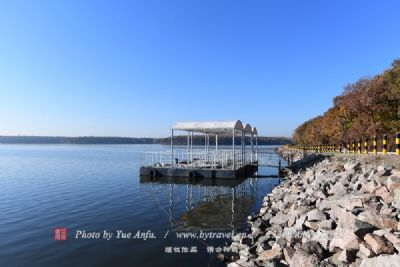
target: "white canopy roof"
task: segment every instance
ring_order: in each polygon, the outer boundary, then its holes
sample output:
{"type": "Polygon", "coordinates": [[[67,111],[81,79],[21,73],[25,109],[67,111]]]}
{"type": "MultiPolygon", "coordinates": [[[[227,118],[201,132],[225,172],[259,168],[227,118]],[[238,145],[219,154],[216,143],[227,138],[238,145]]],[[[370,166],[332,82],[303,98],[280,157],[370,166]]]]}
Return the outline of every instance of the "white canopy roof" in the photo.
{"type": "Polygon", "coordinates": [[[252,126],[251,128],[250,124],[246,124],[244,128],[242,129],[246,132],[244,133],[248,133],[251,134],[252,132],[252,126]]]}
{"type": "Polygon", "coordinates": [[[243,130],[243,125],[241,121],[239,120],[235,120],[237,121],[220,121],[198,122],[179,122],[175,123],[172,127],[172,130],[193,131],[193,132],[206,133],[222,134],[226,133],[230,133],[234,130],[240,131],[243,130]]]}

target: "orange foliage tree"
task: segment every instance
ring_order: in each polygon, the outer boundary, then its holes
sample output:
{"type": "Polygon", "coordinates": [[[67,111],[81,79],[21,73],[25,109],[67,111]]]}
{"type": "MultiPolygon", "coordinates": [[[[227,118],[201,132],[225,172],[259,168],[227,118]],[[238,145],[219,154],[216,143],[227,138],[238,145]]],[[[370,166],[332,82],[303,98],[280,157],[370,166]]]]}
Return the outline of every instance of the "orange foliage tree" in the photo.
{"type": "Polygon", "coordinates": [[[342,94],[334,98],[333,102],[333,106],[322,115],[311,119],[303,123],[297,127],[293,135],[294,141],[299,144],[305,145],[324,144],[339,144],[368,137],[390,133],[394,133],[400,131],[400,60],[396,60],[392,63],[390,68],[382,73],[371,78],[362,78],[355,83],[346,85],[342,94]]]}

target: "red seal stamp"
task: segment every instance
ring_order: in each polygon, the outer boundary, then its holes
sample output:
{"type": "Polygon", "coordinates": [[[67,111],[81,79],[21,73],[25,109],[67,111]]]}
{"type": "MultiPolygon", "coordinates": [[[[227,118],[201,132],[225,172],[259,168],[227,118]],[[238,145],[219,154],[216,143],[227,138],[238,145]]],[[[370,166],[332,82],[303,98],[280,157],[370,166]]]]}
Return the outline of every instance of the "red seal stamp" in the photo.
{"type": "Polygon", "coordinates": [[[57,241],[66,241],[67,239],[68,231],[66,227],[56,227],[54,230],[54,240],[57,241]]]}

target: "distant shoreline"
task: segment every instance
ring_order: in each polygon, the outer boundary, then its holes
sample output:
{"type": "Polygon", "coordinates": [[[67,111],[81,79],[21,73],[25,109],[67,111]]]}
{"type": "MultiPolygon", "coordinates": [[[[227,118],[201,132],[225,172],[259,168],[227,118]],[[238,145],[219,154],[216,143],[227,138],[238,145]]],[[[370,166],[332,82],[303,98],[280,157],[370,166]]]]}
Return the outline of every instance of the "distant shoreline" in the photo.
{"type": "MultiPolygon", "coordinates": [[[[73,137],[51,136],[0,136],[0,144],[166,144],[164,145],[170,144],[170,137],[162,138],[144,138],[122,137],[99,137],[91,136],[73,137]]],[[[292,144],[293,142],[291,138],[285,137],[258,137],[258,145],[279,145],[292,144]]],[[[173,142],[177,145],[185,145],[187,141],[187,136],[175,136],[173,142]]],[[[232,137],[227,137],[221,136],[219,139],[219,145],[232,145],[232,137]]],[[[204,136],[194,136],[193,145],[204,145],[204,136]]],[[[214,140],[210,137],[210,145],[214,145],[214,140]]],[[[240,144],[239,138],[235,139],[235,143],[240,144]]],[[[250,145],[250,139],[248,138],[245,143],[250,145]]]]}

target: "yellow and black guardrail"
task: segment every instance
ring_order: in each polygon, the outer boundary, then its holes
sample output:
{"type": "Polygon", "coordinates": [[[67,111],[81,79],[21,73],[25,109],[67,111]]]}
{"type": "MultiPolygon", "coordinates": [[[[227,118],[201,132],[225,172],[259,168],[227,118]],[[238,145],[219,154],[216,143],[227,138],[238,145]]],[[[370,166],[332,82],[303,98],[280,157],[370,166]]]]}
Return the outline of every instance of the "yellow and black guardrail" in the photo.
{"type": "Polygon", "coordinates": [[[296,145],[286,145],[286,148],[297,150],[308,151],[319,153],[334,153],[357,154],[379,154],[383,155],[392,154],[400,155],[400,132],[396,134],[394,140],[394,150],[392,146],[391,152],[389,149],[389,142],[388,135],[383,135],[382,140],[381,146],[378,146],[378,137],[376,136],[373,137],[371,143],[369,138],[354,140],[345,142],[338,145],[326,144],[321,144],[308,146],[296,145]]]}

